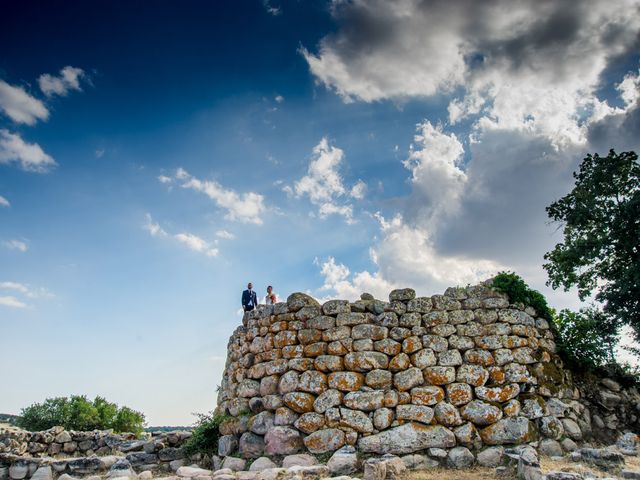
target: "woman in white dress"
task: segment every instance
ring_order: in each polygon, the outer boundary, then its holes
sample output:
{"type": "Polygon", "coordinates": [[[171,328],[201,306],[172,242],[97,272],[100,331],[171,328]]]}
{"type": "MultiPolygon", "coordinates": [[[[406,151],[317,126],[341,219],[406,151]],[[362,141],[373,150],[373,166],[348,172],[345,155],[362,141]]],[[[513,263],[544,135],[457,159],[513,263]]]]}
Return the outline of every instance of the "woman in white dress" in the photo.
{"type": "Polygon", "coordinates": [[[267,294],[265,297],[265,304],[268,305],[272,305],[276,303],[277,303],[277,297],[275,293],[273,291],[273,287],[268,285],[267,290],[267,294]]]}

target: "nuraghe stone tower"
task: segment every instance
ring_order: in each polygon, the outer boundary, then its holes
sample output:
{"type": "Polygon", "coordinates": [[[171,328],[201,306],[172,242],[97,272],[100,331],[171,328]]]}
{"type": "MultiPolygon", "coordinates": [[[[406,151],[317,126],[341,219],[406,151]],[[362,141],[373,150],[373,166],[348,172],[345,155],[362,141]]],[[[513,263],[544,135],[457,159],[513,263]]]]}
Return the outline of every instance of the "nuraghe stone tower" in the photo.
{"type": "Polygon", "coordinates": [[[360,452],[403,454],[464,446],[476,453],[491,446],[539,442],[569,450],[586,438],[614,439],[622,429],[637,428],[640,397],[635,389],[623,390],[617,383],[606,379],[596,386],[577,385],[570,371],[563,368],[549,323],[528,306],[511,304],[506,296],[482,284],[463,288],[448,288],[443,295],[417,298],[413,289],[392,290],[387,303],[364,293],[359,301],[331,300],[321,305],[307,294],[293,293],[286,302],[261,307],[244,315],[243,323],[230,337],[227,362],[218,398],[217,413],[226,417],[220,428],[219,454],[223,456],[238,454],[248,458],[308,451],[317,454],[334,451],[345,445],[354,445],[360,452]]]}

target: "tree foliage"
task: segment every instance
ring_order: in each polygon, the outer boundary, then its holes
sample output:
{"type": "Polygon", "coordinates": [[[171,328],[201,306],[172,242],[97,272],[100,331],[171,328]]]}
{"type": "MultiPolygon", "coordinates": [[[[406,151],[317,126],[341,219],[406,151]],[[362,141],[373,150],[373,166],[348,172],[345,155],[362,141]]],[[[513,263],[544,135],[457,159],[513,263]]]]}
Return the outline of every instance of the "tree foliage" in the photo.
{"type": "Polygon", "coordinates": [[[143,431],[145,420],[144,414],[133,410],[125,406],[119,408],[117,404],[109,402],[100,396],[95,397],[94,401],[90,401],[84,396],[73,396],[69,397],[58,397],[46,399],[43,403],[35,403],[23,409],[17,421],[19,427],[32,431],[45,430],[54,426],[62,426],[66,429],[84,431],[98,429],[112,429],[116,432],[129,432],[138,434],[143,431]]]}
{"type": "Polygon", "coordinates": [[[580,166],[579,172],[573,174],[576,181],[574,188],[569,194],[547,207],[546,211],[551,219],[564,225],[564,240],[543,257],[549,262],[543,265],[549,276],[548,284],[555,288],[562,287],[566,290],[575,285],[582,300],[595,293],[595,299],[604,304],[604,311],[616,317],[621,323],[630,325],[640,338],[640,166],[636,153],[631,151],[617,154],[611,149],[607,156],[587,155],[580,166]]]}
{"type": "Polygon", "coordinates": [[[614,318],[595,308],[591,307],[575,312],[566,309],[559,312],[554,320],[555,330],[555,338],[558,344],[560,354],[571,365],[583,369],[592,370],[616,364],[615,349],[618,342],[618,327],[614,318]]]}

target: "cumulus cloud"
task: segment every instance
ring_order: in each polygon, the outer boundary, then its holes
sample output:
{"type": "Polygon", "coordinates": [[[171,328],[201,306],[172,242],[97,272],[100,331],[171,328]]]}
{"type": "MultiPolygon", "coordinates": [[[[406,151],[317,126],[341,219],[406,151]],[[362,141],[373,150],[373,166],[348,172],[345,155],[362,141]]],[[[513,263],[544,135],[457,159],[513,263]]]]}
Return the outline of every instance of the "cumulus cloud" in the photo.
{"type": "Polygon", "coordinates": [[[87,76],[81,68],[66,66],[60,70],[59,75],[42,74],[38,79],[38,83],[41,90],[47,97],[51,97],[55,95],[62,96],[67,96],[72,91],[81,91],[80,81],[87,76]]]}
{"type": "Polygon", "coordinates": [[[0,207],[10,207],[10,202],[4,197],[0,195],[0,207]]]}
{"type": "Polygon", "coordinates": [[[17,250],[23,253],[27,251],[29,247],[27,243],[23,241],[15,239],[11,239],[11,240],[4,241],[3,244],[6,248],[14,250],[17,250]]]}
{"type": "Polygon", "coordinates": [[[312,157],[308,167],[307,174],[294,183],[294,187],[286,186],[282,189],[289,194],[293,194],[297,197],[307,196],[311,203],[318,207],[318,213],[321,218],[325,218],[330,215],[336,214],[344,216],[348,223],[353,222],[353,206],[344,200],[350,198],[363,199],[366,189],[366,185],[361,179],[350,188],[346,187],[339,170],[344,158],[344,150],[330,144],[327,138],[323,137],[313,149],[312,157]]]}
{"type": "Polygon", "coordinates": [[[19,168],[26,171],[40,173],[45,173],[49,171],[57,165],[54,159],[43,151],[41,147],[37,144],[26,143],[18,134],[12,133],[5,129],[0,129],[0,164],[17,164],[19,168]]]}
{"type": "Polygon", "coordinates": [[[29,94],[23,89],[9,84],[0,79],[0,108],[9,118],[15,122],[29,125],[33,125],[40,120],[46,121],[49,116],[49,111],[42,102],[29,94]]]}
{"type": "Polygon", "coordinates": [[[336,262],[335,257],[328,257],[324,262],[316,258],[315,263],[320,268],[320,272],[324,279],[323,286],[319,289],[323,292],[331,292],[330,297],[346,299],[353,301],[360,298],[361,293],[369,293],[373,295],[377,298],[383,299],[387,298],[390,291],[396,286],[382,278],[379,273],[373,275],[366,271],[358,272],[352,275],[349,269],[346,265],[336,262]]]}
{"type": "Polygon", "coordinates": [[[316,54],[303,49],[302,53],[319,82],[334,90],[347,101],[361,100],[368,102],[389,99],[405,99],[463,92],[450,100],[449,118],[452,123],[469,116],[476,116],[478,129],[512,129],[548,137],[556,148],[572,143],[585,143],[589,120],[600,104],[597,94],[603,74],[612,61],[637,50],[640,27],[640,3],[636,0],[593,0],[579,3],[530,0],[483,2],[468,0],[455,2],[419,1],[389,2],[385,0],[356,0],[351,2],[333,1],[332,13],[339,26],[336,32],[322,38],[316,54]]]}
{"type": "Polygon", "coordinates": [[[175,234],[171,234],[162,228],[158,223],[154,221],[151,215],[148,212],[145,216],[146,220],[142,228],[149,232],[152,237],[169,237],[175,240],[189,249],[199,253],[202,253],[209,257],[215,257],[219,254],[219,250],[213,244],[194,234],[187,232],[183,232],[175,234]]]}
{"type": "MultiPolygon", "coordinates": [[[[202,193],[209,197],[218,207],[226,211],[224,218],[231,221],[237,221],[243,223],[251,223],[259,225],[263,223],[263,215],[268,211],[264,203],[264,196],[254,192],[249,192],[240,194],[233,190],[222,186],[221,184],[213,180],[201,180],[193,176],[182,168],[178,168],[173,178],[179,181],[182,188],[189,189],[202,193]]],[[[160,176],[159,179],[162,183],[169,183],[166,179],[171,177],[160,176]]]]}

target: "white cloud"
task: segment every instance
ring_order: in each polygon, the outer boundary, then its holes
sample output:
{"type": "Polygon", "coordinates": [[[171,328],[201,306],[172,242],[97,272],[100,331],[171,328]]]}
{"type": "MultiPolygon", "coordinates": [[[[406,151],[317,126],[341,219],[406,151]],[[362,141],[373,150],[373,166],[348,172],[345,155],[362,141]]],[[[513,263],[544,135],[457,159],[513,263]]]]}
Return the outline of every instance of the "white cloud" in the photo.
{"type": "Polygon", "coordinates": [[[185,232],[174,234],[170,234],[161,227],[158,223],[154,221],[148,212],[145,216],[146,220],[142,227],[154,237],[170,237],[177,241],[191,250],[204,254],[209,257],[216,257],[220,251],[213,245],[195,234],[185,232]]]}
{"type": "Polygon", "coordinates": [[[230,240],[235,239],[235,235],[230,232],[229,232],[226,230],[219,230],[216,232],[216,236],[219,238],[226,239],[230,240]]]}
{"type": "Polygon", "coordinates": [[[513,129],[549,138],[555,148],[586,141],[586,130],[594,111],[599,108],[598,89],[607,67],[621,57],[635,52],[640,26],[640,2],[636,0],[593,0],[576,4],[572,2],[540,2],[535,0],[484,2],[470,0],[453,2],[388,2],[384,0],[356,0],[351,2],[333,1],[332,13],[338,24],[337,31],[323,38],[315,54],[303,49],[302,53],[318,81],[337,92],[346,101],[362,100],[368,102],[389,99],[407,99],[464,91],[463,95],[452,99],[449,106],[449,118],[452,124],[468,116],[475,117],[477,129],[513,129]]]}
{"type": "Polygon", "coordinates": [[[175,235],[174,234],[174,238],[188,247],[188,248],[197,252],[204,253],[206,256],[213,257],[217,256],[219,252],[217,248],[211,247],[213,246],[203,239],[193,234],[189,233],[179,233],[175,235]]]}
{"type": "Polygon", "coordinates": [[[3,245],[7,248],[14,250],[17,250],[23,253],[27,251],[29,247],[27,243],[23,241],[15,239],[11,239],[13,240],[8,240],[3,242],[3,245]]]}
{"type": "Polygon", "coordinates": [[[84,71],[82,69],[70,66],[66,66],[61,69],[58,76],[54,76],[49,74],[42,74],[38,79],[38,83],[41,90],[47,97],[51,97],[55,95],[62,96],[67,96],[70,91],[81,91],[80,81],[86,76],[84,71]]]}
{"type": "Polygon", "coordinates": [[[0,207],[10,207],[10,202],[4,197],[0,195],[0,207]]]}
{"type": "Polygon", "coordinates": [[[45,173],[57,165],[54,159],[43,151],[38,144],[31,144],[27,143],[17,134],[12,133],[5,129],[0,129],[0,164],[6,164],[17,163],[21,169],[32,172],[41,173],[45,173]]]}
{"type": "Polygon", "coordinates": [[[365,182],[361,180],[358,180],[352,187],[350,191],[350,196],[354,198],[355,199],[359,200],[363,199],[367,191],[367,186],[365,182]]]}
{"type": "Polygon", "coordinates": [[[369,293],[380,299],[387,299],[389,292],[396,287],[382,278],[378,273],[373,275],[366,271],[360,272],[352,275],[348,267],[343,264],[338,264],[333,257],[329,257],[326,261],[322,262],[316,258],[315,262],[320,268],[320,272],[324,279],[324,283],[320,290],[325,291],[335,292],[331,297],[353,301],[359,299],[361,293],[369,293]]]}
{"type": "Polygon", "coordinates": [[[0,290],[12,290],[18,292],[23,295],[30,298],[34,299],[47,298],[53,298],[54,296],[50,291],[42,287],[34,288],[28,285],[16,282],[8,281],[0,282],[0,290]]]}
{"type": "Polygon", "coordinates": [[[173,180],[172,178],[164,175],[160,175],[157,177],[160,182],[160,183],[167,184],[171,183],[173,180]]]}
{"type": "Polygon", "coordinates": [[[157,237],[164,237],[168,235],[166,231],[156,222],[154,221],[148,212],[145,216],[146,220],[145,225],[144,223],[143,228],[149,232],[152,236],[157,237]]]}
{"type": "Polygon", "coordinates": [[[344,151],[337,147],[330,145],[326,137],[323,137],[313,150],[312,158],[309,164],[307,174],[295,183],[293,189],[288,185],[282,188],[289,195],[294,195],[298,197],[307,196],[311,203],[318,206],[318,213],[321,218],[325,218],[330,215],[334,214],[343,215],[348,223],[353,222],[353,205],[340,202],[341,197],[351,196],[356,199],[362,199],[366,190],[366,185],[361,179],[349,189],[344,184],[339,171],[344,155],[344,151]]]}
{"type": "Polygon", "coordinates": [[[182,181],[181,186],[186,189],[190,189],[204,194],[214,201],[216,205],[226,211],[225,219],[232,221],[237,221],[243,223],[251,223],[260,225],[264,222],[262,216],[266,213],[267,209],[264,203],[264,197],[258,193],[252,192],[239,194],[233,190],[225,188],[217,182],[212,180],[201,180],[189,174],[186,170],[179,168],[176,172],[174,179],[182,181]]]}
{"type": "MultiPolygon", "coordinates": [[[[447,134],[443,132],[441,126],[434,127],[429,120],[417,125],[418,132],[414,138],[415,144],[411,145],[408,158],[403,162],[404,167],[412,172],[413,195],[417,197],[413,202],[419,210],[425,224],[438,221],[441,217],[455,212],[458,208],[460,200],[465,188],[467,180],[466,174],[461,170],[460,165],[464,152],[463,146],[454,134],[447,134]]],[[[432,224],[432,229],[437,226],[432,224]]]]}
{"type": "Polygon", "coordinates": [[[4,306],[12,308],[28,308],[27,304],[17,299],[16,297],[12,296],[0,296],[0,306],[4,306]]]}
{"type": "Polygon", "coordinates": [[[105,149],[96,149],[94,153],[96,158],[101,158],[103,157],[105,153],[105,149]]]}
{"type": "Polygon", "coordinates": [[[263,5],[266,10],[269,14],[273,16],[277,16],[281,15],[282,11],[280,7],[279,6],[275,6],[271,4],[270,0],[263,0],[263,5]]]}
{"type": "Polygon", "coordinates": [[[284,97],[281,95],[276,95],[274,99],[277,103],[282,103],[284,101],[284,97]]]}
{"type": "Polygon", "coordinates": [[[30,125],[34,125],[39,120],[46,121],[49,116],[49,112],[43,103],[39,100],[30,95],[23,89],[9,84],[0,79],[0,109],[10,118],[15,122],[30,125]]]}

